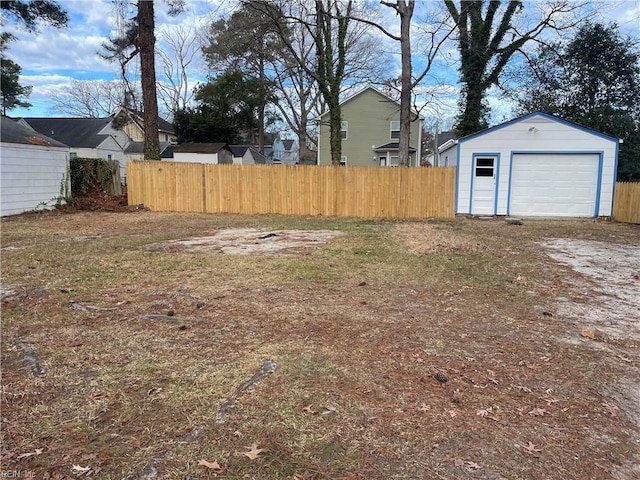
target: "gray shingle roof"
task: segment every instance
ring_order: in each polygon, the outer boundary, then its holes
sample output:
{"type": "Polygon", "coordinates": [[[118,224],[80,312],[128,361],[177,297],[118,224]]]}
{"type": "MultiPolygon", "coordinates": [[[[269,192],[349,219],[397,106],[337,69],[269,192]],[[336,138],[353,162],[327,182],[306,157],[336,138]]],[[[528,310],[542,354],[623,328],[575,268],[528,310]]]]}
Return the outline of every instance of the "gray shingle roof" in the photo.
{"type": "Polygon", "coordinates": [[[27,122],[33,129],[40,133],[72,147],[77,148],[96,148],[109,136],[97,134],[113,120],[110,118],[29,118],[27,117],[22,119],[27,122]]]}
{"type": "Polygon", "coordinates": [[[249,146],[239,145],[230,145],[229,147],[233,153],[234,157],[243,157],[246,152],[250,147],[249,146]]]}
{"type": "MultiPolygon", "coordinates": [[[[391,142],[386,144],[385,144],[375,148],[374,151],[376,152],[391,151],[395,151],[399,150],[399,142],[391,142]]],[[[414,147],[410,146],[409,149],[410,152],[415,152],[416,150],[414,147]]]]}
{"type": "Polygon", "coordinates": [[[41,134],[30,128],[19,123],[8,117],[2,116],[0,123],[0,138],[3,143],[9,143],[29,145],[36,145],[62,147],[68,147],[66,144],[41,134]]]}
{"type": "Polygon", "coordinates": [[[445,143],[449,140],[454,139],[456,139],[455,131],[453,130],[447,130],[449,131],[445,131],[438,133],[437,134],[437,145],[435,146],[439,147],[445,143]]]}
{"type": "Polygon", "coordinates": [[[217,153],[223,149],[229,149],[226,143],[186,143],[178,145],[174,149],[174,153],[201,153],[205,154],[212,153],[210,154],[217,153]]]}
{"type": "Polygon", "coordinates": [[[266,162],[266,156],[260,153],[257,149],[253,148],[250,148],[251,151],[254,159],[255,163],[260,164],[265,164],[266,162]]]}
{"type": "Polygon", "coordinates": [[[169,144],[163,149],[161,147],[161,159],[173,159],[174,155],[173,155],[175,147],[175,145],[169,144]]]}

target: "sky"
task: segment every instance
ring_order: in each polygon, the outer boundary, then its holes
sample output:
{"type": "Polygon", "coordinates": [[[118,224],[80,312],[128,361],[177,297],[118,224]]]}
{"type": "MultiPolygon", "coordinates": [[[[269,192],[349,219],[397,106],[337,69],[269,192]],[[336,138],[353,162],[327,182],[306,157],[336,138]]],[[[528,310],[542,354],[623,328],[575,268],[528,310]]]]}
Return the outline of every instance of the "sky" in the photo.
{"type": "MultiPolygon", "coordinates": [[[[18,39],[9,44],[8,57],[22,67],[21,84],[34,86],[28,101],[33,106],[28,109],[17,108],[8,112],[11,117],[27,116],[31,117],[66,116],[53,110],[51,99],[73,80],[113,80],[118,78],[118,64],[109,63],[97,54],[108,37],[115,34],[117,25],[113,0],[58,0],[59,5],[68,12],[70,20],[69,28],[63,29],[42,26],[37,34],[16,29],[10,22],[2,28],[14,34],[18,39]]],[[[170,29],[182,24],[190,28],[206,25],[231,11],[234,5],[233,0],[186,0],[187,11],[176,17],[170,17],[162,2],[156,2],[156,25],[158,29],[170,29]]],[[[455,44],[444,49],[442,59],[430,73],[428,83],[438,84],[438,94],[442,99],[437,108],[430,111],[430,115],[441,117],[443,124],[451,123],[455,115],[459,86],[457,82],[455,44]]],[[[617,23],[622,34],[640,40],[640,0],[605,0],[591,2],[591,20],[617,23]]],[[[508,101],[491,92],[489,99],[494,124],[512,118],[511,106],[508,101]]],[[[203,61],[197,58],[189,72],[191,84],[205,80],[207,71],[203,61]]],[[[434,6],[434,0],[418,0],[423,9],[434,6]]],[[[394,14],[389,9],[388,24],[394,26],[394,14]]],[[[399,55],[393,51],[397,69],[399,67],[399,55]]],[[[533,0],[533,6],[542,4],[533,0]]]]}

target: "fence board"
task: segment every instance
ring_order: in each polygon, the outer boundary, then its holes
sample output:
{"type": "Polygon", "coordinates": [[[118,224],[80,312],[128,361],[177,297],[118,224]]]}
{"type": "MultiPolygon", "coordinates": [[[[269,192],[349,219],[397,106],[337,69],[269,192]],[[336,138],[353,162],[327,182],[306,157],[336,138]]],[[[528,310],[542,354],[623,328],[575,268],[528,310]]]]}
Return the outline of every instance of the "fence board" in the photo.
{"type": "Polygon", "coordinates": [[[455,167],[417,168],[402,168],[274,165],[224,165],[171,162],[136,161],[128,164],[128,196],[130,204],[143,204],[151,210],[162,211],[225,213],[343,216],[373,218],[454,217],[455,167]]]}
{"type": "Polygon", "coordinates": [[[617,182],[615,188],[613,214],[614,220],[622,222],[640,224],[640,182],[634,183],[617,182]]]}

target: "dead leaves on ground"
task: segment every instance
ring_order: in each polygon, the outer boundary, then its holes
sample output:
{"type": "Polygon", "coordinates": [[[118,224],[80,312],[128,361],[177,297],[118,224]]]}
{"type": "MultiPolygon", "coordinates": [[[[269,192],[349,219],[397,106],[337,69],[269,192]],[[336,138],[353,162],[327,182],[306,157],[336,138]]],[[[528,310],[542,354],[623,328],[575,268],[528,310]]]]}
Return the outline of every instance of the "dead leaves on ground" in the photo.
{"type": "Polygon", "coordinates": [[[313,405],[311,404],[306,406],[302,409],[302,410],[307,413],[314,415],[318,413],[320,413],[320,415],[327,415],[332,414],[337,412],[337,408],[331,405],[324,406],[320,412],[317,411],[313,409],[313,405]]]}
{"type": "Polygon", "coordinates": [[[541,416],[539,417],[543,416],[548,413],[546,410],[541,408],[536,407],[527,413],[531,416],[537,416],[535,417],[541,416]]]}
{"type": "Polygon", "coordinates": [[[524,451],[533,456],[537,458],[541,455],[538,454],[541,453],[543,449],[538,448],[538,446],[534,444],[530,441],[528,441],[528,445],[524,447],[523,448],[524,451]]]}
{"type": "MultiPolygon", "coordinates": [[[[202,459],[198,462],[198,466],[204,467],[216,476],[224,473],[228,470],[229,466],[225,463],[221,463],[215,460],[214,461],[210,461],[202,459]]],[[[259,448],[257,443],[253,443],[249,449],[248,451],[242,453],[242,455],[248,458],[252,461],[256,459],[260,454],[268,452],[268,449],[263,448],[259,448]]]]}
{"type": "Polygon", "coordinates": [[[222,463],[221,465],[218,461],[209,462],[203,459],[198,462],[198,466],[202,466],[212,471],[215,475],[224,473],[228,468],[227,464],[222,463]]]}
{"type": "Polygon", "coordinates": [[[257,448],[259,446],[255,443],[251,446],[249,451],[243,453],[243,455],[247,457],[251,460],[254,460],[262,453],[268,452],[268,449],[257,448]]]}
{"type": "Polygon", "coordinates": [[[465,468],[469,470],[478,470],[482,468],[478,463],[471,461],[464,461],[460,459],[458,459],[453,462],[456,467],[465,468]]]}
{"type": "Polygon", "coordinates": [[[42,454],[43,450],[41,449],[35,449],[35,451],[34,452],[24,453],[17,456],[16,459],[18,460],[31,457],[33,456],[37,456],[41,454],[42,454]]]}
{"type": "Polygon", "coordinates": [[[616,405],[612,403],[607,401],[602,401],[602,405],[606,410],[609,415],[614,418],[617,417],[617,413],[619,409],[616,405]]]}
{"type": "Polygon", "coordinates": [[[596,334],[595,330],[587,329],[582,329],[580,334],[581,334],[582,337],[588,338],[594,340],[596,339],[596,334]]]}

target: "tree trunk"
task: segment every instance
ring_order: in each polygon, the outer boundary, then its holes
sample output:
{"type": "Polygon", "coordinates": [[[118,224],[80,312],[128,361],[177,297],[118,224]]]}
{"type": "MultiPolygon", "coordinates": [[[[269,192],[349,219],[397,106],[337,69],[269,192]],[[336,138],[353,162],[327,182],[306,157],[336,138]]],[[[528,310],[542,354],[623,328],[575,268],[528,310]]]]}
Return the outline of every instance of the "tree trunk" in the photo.
{"type": "Polygon", "coordinates": [[[330,119],[330,144],[332,165],[336,166],[340,165],[342,154],[341,117],[341,109],[338,98],[336,98],[334,107],[330,107],[329,115],[330,119]]]}
{"type": "Polygon", "coordinates": [[[463,136],[472,134],[484,129],[487,126],[484,119],[484,113],[485,107],[483,102],[486,89],[479,83],[473,84],[468,82],[463,90],[464,98],[464,109],[457,128],[458,135],[463,136]]]}
{"type": "MultiPolygon", "coordinates": [[[[266,83],[266,77],[264,59],[260,55],[259,62],[259,74],[261,85],[260,85],[263,93],[263,101],[258,110],[258,142],[259,152],[264,155],[265,143],[265,119],[266,99],[264,96],[266,93],[265,85],[266,83]]],[[[263,49],[264,52],[264,46],[263,49]]]]}
{"type": "Polygon", "coordinates": [[[315,38],[317,58],[316,72],[315,76],[320,90],[329,110],[330,126],[330,141],[332,165],[340,165],[342,149],[341,122],[340,88],[344,75],[346,50],[345,41],[352,4],[352,0],[348,1],[345,14],[339,11],[337,4],[333,4],[336,13],[331,13],[332,3],[328,0],[326,10],[321,0],[316,0],[315,4],[316,20],[315,38]],[[334,40],[334,19],[337,30],[336,38],[334,40]],[[334,51],[337,51],[337,58],[334,58],[334,51]]]}
{"type": "Polygon", "coordinates": [[[140,54],[142,91],[143,96],[144,120],[144,159],[149,160],[160,160],[158,125],[158,113],[155,68],[155,57],[154,53],[155,45],[154,27],[155,23],[154,16],[154,4],[152,0],[138,2],[138,9],[137,16],[139,32],[137,41],[140,54]]]}
{"type": "Polygon", "coordinates": [[[400,166],[410,166],[410,139],[411,117],[411,93],[413,88],[412,79],[412,62],[411,49],[410,30],[415,0],[408,0],[408,4],[403,0],[399,0],[397,4],[397,10],[400,16],[401,24],[401,83],[400,108],[400,127],[399,150],[399,162],[400,166]]]}

